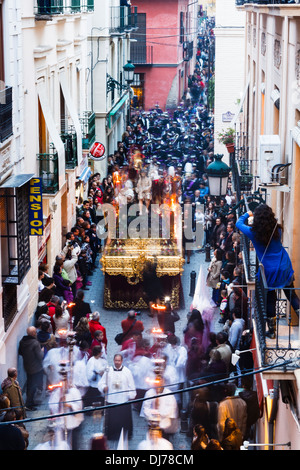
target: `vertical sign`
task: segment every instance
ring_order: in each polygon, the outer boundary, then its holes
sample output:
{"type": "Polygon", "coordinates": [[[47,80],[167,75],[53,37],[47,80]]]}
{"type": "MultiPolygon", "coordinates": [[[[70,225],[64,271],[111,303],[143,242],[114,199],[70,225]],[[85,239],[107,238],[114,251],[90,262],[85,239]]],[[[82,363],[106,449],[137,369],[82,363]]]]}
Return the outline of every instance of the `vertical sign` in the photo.
{"type": "Polygon", "coordinates": [[[29,224],[30,236],[43,236],[43,215],[42,192],[42,180],[39,178],[34,178],[30,181],[29,198],[29,224]]]}

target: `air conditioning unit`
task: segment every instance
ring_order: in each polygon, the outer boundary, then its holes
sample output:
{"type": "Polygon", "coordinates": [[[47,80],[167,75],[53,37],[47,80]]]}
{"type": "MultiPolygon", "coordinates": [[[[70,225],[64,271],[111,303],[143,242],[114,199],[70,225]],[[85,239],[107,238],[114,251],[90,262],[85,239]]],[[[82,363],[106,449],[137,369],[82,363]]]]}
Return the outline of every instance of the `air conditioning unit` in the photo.
{"type": "Polygon", "coordinates": [[[272,172],[275,166],[281,164],[281,144],[280,139],[278,135],[261,135],[259,138],[259,172],[260,184],[264,185],[273,183],[272,172]]]}

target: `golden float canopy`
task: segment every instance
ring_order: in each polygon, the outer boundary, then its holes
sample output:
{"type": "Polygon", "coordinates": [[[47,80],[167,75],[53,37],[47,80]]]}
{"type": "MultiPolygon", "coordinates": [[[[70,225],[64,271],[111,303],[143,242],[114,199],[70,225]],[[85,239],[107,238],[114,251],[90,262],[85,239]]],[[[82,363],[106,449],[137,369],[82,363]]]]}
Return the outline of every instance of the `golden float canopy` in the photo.
{"type": "Polygon", "coordinates": [[[150,261],[157,264],[156,273],[158,277],[167,276],[176,276],[183,273],[184,259],[177,245],[173,240],[163,239],[150,239],[140,239],[112,240],[105,248],[101,261],[103,272],[111,276],[116,276],[121,275],[126,277],[129,284],[136,284],[143,279],[143,273],[147,262],[150,261]]]}

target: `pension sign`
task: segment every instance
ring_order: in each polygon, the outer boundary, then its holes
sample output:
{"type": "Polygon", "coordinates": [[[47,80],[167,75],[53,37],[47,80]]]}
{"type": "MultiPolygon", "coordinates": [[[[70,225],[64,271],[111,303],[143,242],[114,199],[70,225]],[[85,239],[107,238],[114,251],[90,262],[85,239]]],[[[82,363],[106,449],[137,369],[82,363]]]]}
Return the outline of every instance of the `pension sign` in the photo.
{"type": "Polygon", "coordinates": [[[29,231],[30,236],[43,236],[43,212],[42,189],[42,180],[39,178],[34,178],[30,181],[29,194],[29,231]]]}

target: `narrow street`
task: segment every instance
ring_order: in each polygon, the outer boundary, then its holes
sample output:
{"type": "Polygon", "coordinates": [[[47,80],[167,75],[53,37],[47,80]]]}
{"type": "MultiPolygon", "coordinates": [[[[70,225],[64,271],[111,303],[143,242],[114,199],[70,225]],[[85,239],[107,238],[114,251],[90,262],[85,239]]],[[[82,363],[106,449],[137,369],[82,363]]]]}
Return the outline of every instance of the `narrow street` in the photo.
{"type": "MultiPolygon", "coordinates": [[[[100,269],[97,269],[91,278],[92,284],[89,291],[85,291],[85,300],[93,306],[94,311],[99,311],[101,324],[106,328],[108,339],[108,363],[112,364],[113,356],[121,349],[114,341],[115,335],[120,332],[121,326],[121,321],[127,317],[127,311],[110,311],[103,308],[103,300],[104,278],[103,274],[100,269]]],[[[190,272],[195,271],[198,275],[201,264],[205,270],[209,266],[205,259],[205,254],[195,252],[191,257],[191,261],[189,265],[185,264],[185,268],[182,277],[182,284],[184,295],[185,308],[178,310],[181,319],[176,324],[176,334],[182,341],[183,337],[183,331],[187,322],[187,317],[193,297],[190,296],[190,272]]],[[[102,419],[89,414],[85,414],[84,422],[80,431],[79,443],[80,447],[79,450],[90,450],[92,436],[102,431],[102,419]]],[[[145,439],[148,427],[147,421],[139,416],[137,412],[133,411],[134,430],[132,439],[128,443],[128,450],[136,450],[139,443],[145,439]]],[[[46,432],[48,423],[47,419],[26,424],[28,430],[30,435],[29,444],[29,450],[33,449],[42,442],[46,432]]],[[[175,450],[190,450],[191,438],[186,432],[179,432],[170,438],[175,450]]],[[[139,319],[143,322],[145,329],[144,336],[151,339],[151,331],[153,327],[157,327],[157,320],[148,316],[147,312],[143,311],[139,319]]],[[[28,418],[34,418],[45,415],[49,416],[48,395],[45,397],[43,405],[39,406],[37,411],[28,412],[28,418]]],[[[218,323],[219,317],[219,309],[216,307],[213,325],[213,331],[218,332],[223,327],[218,323]]],[[[108,441],[109,450],[116,450],[118,445],[118,441],[108,441]]],[[[183,429],[186,430],[187,423],[183,423],[183,429]]]]}

